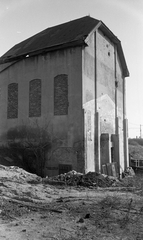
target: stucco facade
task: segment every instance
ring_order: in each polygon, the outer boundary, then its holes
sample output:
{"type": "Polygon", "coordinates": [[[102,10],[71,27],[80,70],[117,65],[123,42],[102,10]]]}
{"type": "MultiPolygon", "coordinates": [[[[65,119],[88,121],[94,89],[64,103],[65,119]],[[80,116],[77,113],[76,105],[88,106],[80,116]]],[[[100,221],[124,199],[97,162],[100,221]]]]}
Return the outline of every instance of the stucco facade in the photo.
{"type": "Polygon", "coordinates": [[[56,136],[60,143],[57,143],[57,148],[52,152],[52,156],[49,157],[49,153],[46,154],[46,161],[44,167],[44,175],[59,175],[59,165],[69,165],[73,169],[82,172],[95,171],[102,172],[102,165],[113,161],[118,163],[118,168],[120,172],[128,165],[127,150],[127,125],[125,109],[125,75],[123,71],[123,62],[124,58],[121,59],[119,49],[116,43],[110,39],[111,32],[106,29],[107,34],[103,31],[102,23],[96,25],[88,34],[85,39],[83,44],[74,44],[74,46],[63,46],[59,48],[33,54],[32,55],[28,52],[21,58],[6,59],[1,65],[0,79],[1,99],[0,138],[1,144],[7,143],[8,139],[8,130],[23,126],[32,126],[37,122],[39,127],[44,128],[47,124],[53,137],[56,136]],[[17,83],[17,90],[14,91],[18,101],[14,103],[17,108],[17,115],[8,115],[8,107],[9,95],[8,86],[13,83],[17,83]],[[38,106],[39,110],[35,109],[35,116],[33,111],[35,104],[33,99],[30,94],[30,85],[34,80],[38,80],[40,84],[36,93],[39,100],[38,106]],[[64,99],[60,98],[55,99],[55,95],[60,93],[64,95],[64,99]],[[63,78],[67,85],[62,89],[63,85],[58,85],[63,78]],[[60,115],[60,100],[65,108],[60,115]],[[57,87],[54,86],[57,78],[57,87]],[[57,110],[54,109],[57,105],[57,110]]]}
{"type": "Polygon", "coordinates": [[[54,169],[56,175],[58,172],[58,165],[63,163],[72,165],[73,169],[78,169],[79,171],[83,171],[82,163],[77,166],[77,159],[76,154],[72,149],[74,144],[82,139],[83,139],[83,126],[82,93],[82,61],[81,48],[69,48],[69,49],[48,53],[43,56],[39,55],[32,58],[27,58],[14,64],[1,73],[1,79],[0,83],[1,93],[1,111],[2,115],[1,122],[1,144],[6,140],[7,132],[9,129],[24,125],[28,125],[33,126],[37,120],[40,127],[44,127],[47,123],[53,135],[62,140],[62,156],[57,163],[54,156],[55,156],[59,159],[58,153],[59,149],[54,154],[53,158],[47,163],[51,166],[46,166],[47,171],[54,169]],[[69,104],[68,109],[68,114],[59,116],[54,114],[54,77],[65,73],[68,77],[68,100],[69,104]],[[41,91],[42,95],[41,100],[41,117],[29,117],[29,82],[34,79],[40,79],[42,87],[41,91]],[[7,119],[7,102],[8,96],[7,86],[12,83],[18,83],[18,117],[14,119],[7,119]]]}

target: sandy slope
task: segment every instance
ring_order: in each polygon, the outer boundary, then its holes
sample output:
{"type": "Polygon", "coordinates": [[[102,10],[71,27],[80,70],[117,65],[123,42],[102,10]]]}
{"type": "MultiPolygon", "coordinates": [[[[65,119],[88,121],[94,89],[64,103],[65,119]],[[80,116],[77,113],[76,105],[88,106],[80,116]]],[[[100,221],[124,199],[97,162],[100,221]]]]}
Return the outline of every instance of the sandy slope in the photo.
{"type": "Polygon", "coordinates": [[[127,239],[133,240],[136,239],[143,239],[143,198],[141,189],[134,189],[130,193],[127,188],[121,191],[119,188],[95,189],[59,186],[54,186],[43,183],[41,178],[33,174],[31,174],[18,167],[5,167],[1,165],[0,168],[0,239],[15,240],[22,240],[27,239],[31,240],[54,239],[58,240],[93,239],[111,240],[120,239],[120,240],[127,239]]]}

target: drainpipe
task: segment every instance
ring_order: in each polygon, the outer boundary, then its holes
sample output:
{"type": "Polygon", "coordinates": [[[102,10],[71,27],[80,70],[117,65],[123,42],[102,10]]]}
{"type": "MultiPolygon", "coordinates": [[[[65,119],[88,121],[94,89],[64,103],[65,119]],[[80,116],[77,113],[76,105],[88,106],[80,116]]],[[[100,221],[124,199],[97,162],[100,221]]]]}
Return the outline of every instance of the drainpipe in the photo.
{"type": "Polygon", "coordinates": [[[129,156],[128,141],[128,120],[126,118],[126,84],[124,76],[123,79],[123,125],[124,141],[124,168],[125,170],[128,166],[129,168],[129,156]]]}
{"type": "Polygon", "coordinates": [[[123,79],[123,119],[126,119],[126,84],[124,76],[123,79]]]}
{"type": "Polygon", "coordinates": [[[117,102],[117,90],[118,86],[117,73],[117,48],[115,44],[114,46],[114,71],[115,85],[115,133],[118,134],[119,133],[118,128],[118,117],[117,102]]]}
{"type": "Polygon", "coordinates": [[[97,107],[97,31],[99,30],[96,30],[94,34],[95,41],[94,42],[94,52],[95,50],[94,54],[95,60],[94,59],[95,63],[95,79],[94,77],[95,83],[95,89],[94,87],[95,93],[95,108],[94,125],[94,157],[95,171],[97,172],[101,172],[101,167],[100,150],[100,118],[99,113],[97,107]]]}
{"type": "Polygon", "coordinates": [[[97,35],[97,31],[99,30],[96,30],[94,35],[95,39],[95,55],[94,53],[95,57],[95,114],[97,111],[97,46],[96,48],[97,45],[97,41],[96,39],[97,35]]]}
{"type": "Polygon", "coordinates": [[[121,166],[120,162],[121,160],[120,157],[121,159],[120,152],[120,140],[119,125],[118,110],[118,98],[117,100],[118,94],[118,86],[117,71],[117,48],[115,44],[114,47],[114,71],[115,87],[115,131],[116,139],[115,150],[117,158],[116,160],[117,164],[118,172],[120,177],[121,172],[120,171],[120,164],[121,166]]]}

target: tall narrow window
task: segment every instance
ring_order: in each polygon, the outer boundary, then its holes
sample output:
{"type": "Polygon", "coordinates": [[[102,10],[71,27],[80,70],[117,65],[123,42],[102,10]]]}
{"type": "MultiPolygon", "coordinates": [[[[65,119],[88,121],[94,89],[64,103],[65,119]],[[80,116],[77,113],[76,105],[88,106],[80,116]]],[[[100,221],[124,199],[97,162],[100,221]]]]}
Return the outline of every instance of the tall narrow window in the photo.
{"type": "Polygon", "coordinates": [[[62,75],[57,75],[54,79],[54,115],[67,115],[68,113],[68,76],[65,74],[60,74],[62,75]]]}
{"type": "Polygon", "coordinates": [[[41,116],[41,80],[39,79],[33,79],[35,80],[31,80],[29,84],[29,117],[37,117],[41,116]]]}
{"type": "Polygon", "coordinates": [[[18,117],[18,84],[16,83],[12,83],[8,85],[8,98],[7,113],[7,118],[9,119],[13,119],[18,117]]]}

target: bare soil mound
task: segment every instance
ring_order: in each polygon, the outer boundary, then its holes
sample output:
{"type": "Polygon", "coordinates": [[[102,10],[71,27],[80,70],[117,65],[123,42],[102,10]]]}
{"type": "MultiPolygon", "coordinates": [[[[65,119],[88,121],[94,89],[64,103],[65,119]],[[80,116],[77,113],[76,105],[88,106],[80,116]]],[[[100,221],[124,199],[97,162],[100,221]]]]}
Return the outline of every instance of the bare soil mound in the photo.
{"type": "Polygon", "coordinates": [[[126,239],[132,240],[136,239],[140,240],[143,239],[143,175],[124,178],[121,182],[114,179],[106,182],[107,176],[103,176],[93,173],[89,173],[85,176],[75,172],[67,173],[65,179],[60,180],[58,175],[56,180],[50,178],[50,182],[63,181],[64,184],[52,185],[48,183],[49,179],[43,179],[20,168],[16,167],[5,167],[1,165],[0,168],[0,239],[15,240],[40,240],[47,239],[64,240],[91,239],[106,240],[117,239],[121,240],[126,239]],[[86,184],[77,184],[78,180],[76,175],[83,176],[82,179],[86,184]],[[108,185],[110,181],[113,184],[108,185]],[[100,181],[101,186],[98,185],[100,181]],[[67,180],[67,175],[69,176],[67,180]]]}

